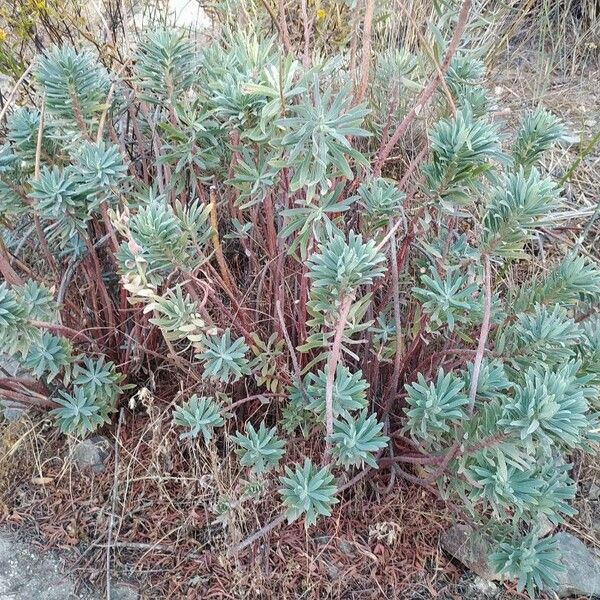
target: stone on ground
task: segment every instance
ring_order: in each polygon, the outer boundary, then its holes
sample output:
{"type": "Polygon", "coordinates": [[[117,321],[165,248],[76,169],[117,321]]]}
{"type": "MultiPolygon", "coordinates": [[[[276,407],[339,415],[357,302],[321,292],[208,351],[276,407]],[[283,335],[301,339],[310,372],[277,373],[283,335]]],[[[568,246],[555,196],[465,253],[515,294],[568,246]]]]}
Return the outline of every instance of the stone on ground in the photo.
{"type": "Polygon", "coordinates": [[[589,548],[580,540],[570,534],[563,531],[555,535],[561,555],[561,562],[565,567],[565,571],[558,574],[559,587],[556,591],[560,597],[578,596],[591,597],[600,596],[600,554],[589,548]]]}
{"type": "MultiPolygon", "coordinates": [[[[103,600],[106,595],[89,592],[78,592],[75,578],[66,573],[64,561],[55,553],[42,551],[33,545],[20,541],[13,532],[0,528],[0,600],[103,600]]],[[[111,600],[138,600],[138,594],[134,588],[117,582],[114,586],[111,600]]]]}
{"type": "Polygon", "coordinates": [[[71,459],[76,466],[82,471],[91,471],[95,473],[102,473],[105,469],[105,465],[111,451],[111,446],[109,440],[102,436],[94,436],[85,440],[78,442],[71,453],[71,459]]]}
{"type": "Polygon", "coordinates": [[[63,574],[63,564],[57,556],[47,553],[41,553],[38,549],[31,545],[19,542],[11,532],[0,531],[0,600],[96,600],[93,595],[79,595],[75,593],[75,582],[63,574]]]}
{"type": "Polygon", "coordinates": [[[500,575],[494,571],[489,562],[488,558],[491,548],[491,544],[482,534],[475,531],[470,527],[466,525],[454,525],[442,534],[441,539],[442,547],[450,554],[461,562],[472,571],[484,579],[489,580],[496,580],[500,579],[500,575]]]}

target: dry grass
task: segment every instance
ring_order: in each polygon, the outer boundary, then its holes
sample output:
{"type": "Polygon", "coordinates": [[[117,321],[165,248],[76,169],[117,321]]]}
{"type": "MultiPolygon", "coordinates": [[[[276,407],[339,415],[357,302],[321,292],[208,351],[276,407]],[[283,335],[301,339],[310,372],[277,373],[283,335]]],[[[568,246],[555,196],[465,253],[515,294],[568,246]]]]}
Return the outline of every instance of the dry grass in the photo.
{"type": "MultiPolygon", "coordinates": [[[[45,547],[66,550],[77,575],[103,589],[106,576],[105,563],[112,520],[111,576],[140,583],[144,600],[164,598],[369,599],[389,598],[406,600],[480,598],[479,592],[461,566],[444,554],[439,545],[439,534],[453,522],[453,515],[438,498],[427,491],[400,481],[389,487],[389,472],[383,470],[345,494],[331,519],[322,520],[307,532],[300,522],[282,528],[236,559],[225,558],[226,549],[277,513],[272,493],[263,492],[258,498],[237,501],[245,484],[228,448],[181,445],[172,427],[167,408],[171,404],[147,393],[133,411],[126,410],[118,441],[108,434],[118,448],[118,466],[112,456],[102,474],[81,473],[69,462],[69,448],[55,435],[38,436],[36,427],[26,419],[4,429],[3,443],[15,450],[4,464],[5,470],[12,473],[5,498],[4,522],[18,527],[45,547]]],[[[511,589],[498,587],[495,599],[522,597],[511,589]]]]}
{"type": "MultiPolygon", "coordinates": [[[[419,488],[397,486],[388,494],[385,473],[360,486],[339,504],[331,520],[324,520],[307,532],[299,522],[275,532],[267,542],[236,560],[225,558],[225,549],[274,513],[273,494],[264,493],[257,499],[236,501],[244,484],[227,448],[213,448],[208,452],[199,451],[200,446],[181,446],[162,406],[147,397],[145,414],[128,414],[121,430],[112,547],[114,571],[120,576],[143,582],[145,598],[193,598],[199,596],[210,598],[407,598],[408,591],[420,586],[431,594],[413,597],[431,597],[435,589],[459,579],[460,570],[443,555],[438,546],[439,532],[451,522],[437,499],[419,488]]],[[[33,530],[46,546],[78,549],[81,553],[75,567],[80,573],[102,587],[113,494],[114,457],[102,474],[83,474],[75,471],[66,458],[47,460],[50,456],[68,456],[67,449],[48,445],[40,452],[27,451],[37,437],[30,435],[13,456],[29,460],[10,486],[10,511],[5,513],[6,521],[33,530]],[[42,474],[47,485],[32,484],[30,475],[40,460],[43,464],[42,474]]],[[[11,439],[7,434],[3,438],[8,445],[11,439]]]]}

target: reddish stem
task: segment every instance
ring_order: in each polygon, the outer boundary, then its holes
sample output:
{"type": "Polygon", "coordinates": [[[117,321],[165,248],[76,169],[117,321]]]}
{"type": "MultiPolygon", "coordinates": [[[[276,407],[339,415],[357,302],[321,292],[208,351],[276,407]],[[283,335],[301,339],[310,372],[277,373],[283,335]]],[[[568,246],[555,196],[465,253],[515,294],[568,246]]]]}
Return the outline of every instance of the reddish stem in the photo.
{"type": "Polygon", "coordinates": [[[440,77],[444,77],[449,67],[451,61],[455,53],[467,23],[472,0],[464,0],[459,12],[458,21],[453,35],[439,68],[418,97],[416,102],[386,143],[381,147],[376,159],[373,169],[374,176],[380,176],[382,165],[393,149],[399,140],[416,118],[420,114],[435,92],[440,82],[440,77]]]}
{"type": "Polygon", "coordinates": [[[335,380],[336,369],[341,353],[343,334],[350,309],[352,305],[352,296],[348,295],[343,298],[339,314],[333,342],[329,355],[327,366],[327,373],[325,393],[326,433],[326,438],[325,461],[328,462],[331,451],[330,437],[333,432],[333,423],[334,419],[333,410],[333,391],[335,380]]]}

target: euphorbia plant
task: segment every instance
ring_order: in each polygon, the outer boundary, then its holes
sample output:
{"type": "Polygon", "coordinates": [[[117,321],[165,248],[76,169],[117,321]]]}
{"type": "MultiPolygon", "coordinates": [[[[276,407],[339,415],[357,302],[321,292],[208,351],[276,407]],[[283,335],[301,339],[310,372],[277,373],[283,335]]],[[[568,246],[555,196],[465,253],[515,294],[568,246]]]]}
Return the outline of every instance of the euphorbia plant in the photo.
{"type": "MultiPolygon", "coordinates": [[[[308,526],[332,511],[341,491],[383,464],[413,484],[437,484],[440,496],[459,498],[469,519],[488,527],[500,541],[494,564],[525,587],[552,585],[557,564],[552,538],[538,539],[537,524],[541,515],[560,524],[576,490],[563,459],[573,449],[593,450],[597,423],[592,412],[600,383],[600,338],[593,310],[600,297],[600,269],[577,252],[584,240],[543,270],[536,261],[536,239],[568,218],[559,188],[538,163],[564,130],[558,120],[541,108],[525,116],[512,144],[490,116],[478,58],[457,48],[470,3],[464,3],[449,45],[437,49],[431,79],[424,77],[429,56],[385,55],[386,69],[396,62],[413,103],[381,104],[382,78],[372,88],[355,85],[344,56],[300,61],[262,33],[237,36],[229,32],[200,51],[184,34],[164,29],[144,34],[131,57],[108,71],[88,49],[52,48],[37,60],[35,106],[16,107],[7,121],[7,140],[0,149],[0,208],[6,226],[0,251],[0,267],[7,282],[0,287],[0,339],[3,350],[18,358],[32,378],[1,382],[1,395],[10,401],[48,406],[62,432],[84,436],[109,422],[125,386],[141,384],[150,371],[166,363],[187,391],[172,413],[184,443],[223,444],[222,430],[243,424],[230,438],[242,466],[267,483],[278,480],[282,513],[261,531],[302,517],[308,526]],[[424,111],[431,125],[397,180],[385,169],[391,151],[409,128],[418,131],[424,111]],[[285,444],[280,432],[301,432],[307,443],[285,444]],[[517,281],[513,274],[529,260],[532,272],[517,281]]],[[[391,79],[390,97],[398,97],[397,80],[391,79]]],[[[229,551],[239,552],[261,532],[229,551]]]]}

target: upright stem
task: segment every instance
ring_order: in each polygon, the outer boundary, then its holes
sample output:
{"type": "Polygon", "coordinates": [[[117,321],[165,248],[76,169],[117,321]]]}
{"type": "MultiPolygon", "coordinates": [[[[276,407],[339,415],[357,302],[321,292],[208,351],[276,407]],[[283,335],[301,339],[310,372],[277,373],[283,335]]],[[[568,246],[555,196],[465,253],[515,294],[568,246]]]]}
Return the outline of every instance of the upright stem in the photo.
{"type": "Polygon", "coordinates": [[[285,318],[280,300],[276,300],[276,310],[282,332],[289,352],[293,367],[295,382],[299,388],[303,397],[308,400],[303,386],[301,369],[296,356],[296,351],[286,328],[285,318]]]}
{"type": "Polygon", "coordinates": [[[350,65],[349,72],[352,80],[355,80],[356,70],[357,51],[358,37],[357,28],[358,26],[360,9],[359,9],[358,5],[352,10],[351,27],[350,56],[350,65]]]}
{"type": "Polygon", "coordinates": [[[264,208],[264,217],[267,231],[266,242],[268,253],[271,260],[275,258],[277,254],[277,233],[275,223],[275,216],[272,198],[270,192],[266,196],[263,204],[264,208]]]}
{"type": "Polygon", "coordinates": [[[102,140],[104,128],[108,113],[111,107],[113,98],[117,83],[119,81],[120,77],[129,64],[130,60],[128,58],[121,66],[117,72],[114,80],[111,85],[106,99],[105,106],[100,118],[98,128],[96,139],[96,144],[100,144],[102,140]]]}
{"type": "Polygon", "coordinates": [[[307,0],[301,0],[301,9],[303,22],[304,36],[303,64],[304,68],[308,69],[310,65],[310,42],[311,26],[309,22],[307,7],[307,0]]]}
{"type": "MultiPolygon", "coordinates": [[[[34,209],[33,214],[34,224],[42,252],[49,266],[58,278],[58,271],[56,262],[50,251],[41,223],[39,216],[34,209]]],[[[40,174],[40,167],[43,139],[43,134],[45,115],[45,97],[43,97],[40,112],[40,121],[37,135],[35,160],[34,169],[34,180],[38,181],[40,174]]]]}
{"type": "Polygon", "coordinates": [[[475,358],[469,393],[469,415],[473,414],[479,378],[488,335],[490,330],[491,310],[492,297],[491,284],[491,268],[489,255],[483,254],[484,270],[484,300],[483,317],[478,346],[475,358]]]}
{"type": "Polygon", "coordinates": [[[103,279],[101,265],[95,248],[87,237],[84,240],[92,266],[94,270],[93,277],[93,283],[95,287],[99,292],[100,298],[104,305],[106,315],[111,337],[116,340],[117,330],[113,312],[113,306],[111,298],[103,279]]]}
{"type": "Polygon", "coordinates": [[[112,598],[111,587],[112,579],[111,572],[111,551],[113,543],[113,537],[114,523],[117,506],[119,483],[119,451],[121,431],[125,409],[121,408],[120,412],[115,440],[114,453],[115,457],[114,466],[111,513],[109,521],[107,541],[106,562],[106,598],[109,600],[112,598]]]}
{"type": "Polygon", "coordinates": [[[343,297],[333,342],[329,355],[327,366],[327,372],[325,396],[326,422],[326,438],[325,461],[329,461],[331,450],[330,437],[333,432],[333,423],[334,419],[333,412],[333,392],[337,365],[340,357],[343,335],[346,323],[353,299],[351,295],[347,295],[343,297]]]}
{"type": "Polygon", "coordinates": [[[235,284],[234,284],[225,260],[220,241],[218,226],[216,195],[214,189],[210,189],[210,222],[212,230],[213,230],[212,239],[215,254],[221,275],[224,282],[233,297],[237,297],[237,290],[235,284]]]}
{"type": "Polygon", "coordinates": [[[75,120],[79,128],[86,140],[93,141],[93,138],[85,122],[79,101],[75,93],[71,91],[70,94],[73,112],[75,120]]]}
{"type": "Polygon", "coordinates": [[[400,313],[400,297],[399,274],[396,237],[394,233],[390,239],[391,253],[392,286],[393,292],[393,305],[396,334],[396,342],[393,374],[385,393],[385,397],[386,415],[389,410],[388,406],[391,406],[391,400],[397,391],[402,362],[402,358],[405,354],[404,347],[404,339],[402,333],[402,323],[400,313]]]}
{"type": "MultiPolygon", "coordinates": [[[[278,259],[277,252],[277,231],[275,223],[275,216],[271,194],[267,194],[263,203],[264,209],[264,218],[266,226],[266,243],[269,260],[267,264],[272,276],[268,281],[269,293],[269,301],[273,298],[282,300],[282,286],[280,285],[283,278],[283,273],[281,267],[281,263],[278,259]]],[[[269,303],[269,312],[271,312],[273,307],[273,303],[269,303]]]]}
{"type": "MultiPolygon", "coordinates": [[[[306,320],[307,312],[308,290],[308,279],[306,275],[307,271],[306,262],[301,262],[300,267],[299,280],[299,298],[298,307],[297,326],[296,330],[297,334],[297,345],[300,346],[306,341],[307,337],[306,320]]],[[[312,249],[310,248],[307,254],[310,255],[312,249]]]]}
{"type": "Polygon", "coordinates": [[[292,50],[290,40],[286,17],[285,15],[284,0],[278,0],[278,9],[279,27],[285,52],[290,54],[292,50]]]}
{"type": "Polygon", "coordinates": [[[9,93],[4,98],[4,104],[0,113],[0,123],[2,122],[9,109],[12,105],[14,99],[19,88],[28,76],[35,66],[37,62],[33,61],[22,74],[17,81],[9,93]]]}
{"type": "Polygon", "coordinates": [[[113,254],[110,256],[114,258],[114,254],[116,254],[119,248],[119,245],[114,228],[110,219],[108,211],[108,206],[106,201],[102,201],[100,205],[101,216],[105,226],[107,233],[109,237],[113,254]]]}
{"type": "Polygon", "coordinates": [[[434,75],[418,97],[416,102],[387,142],[381,147],[374,164],[373,171],[374,176],[379,176],[384,162],[401,137],[406,131],[432,97],[440,81],[440,77],[444,76],[457,49],[461,38],[467,23],[472,0],[464,0],[459,12],[458,21],[452,38],[449,44],[441,64],[434,75]]]}
{"type": "Polygon", "coordinates": [[[375,0],[367,0],[364,23],[363,34],[363,42],[361,66],[361,75],[360,84],[356,96],[356,103],[358,104],[362,102],[365,96],[368,84],[369,74],[369,68],[371,56],[371,32],[375,0]]]}

